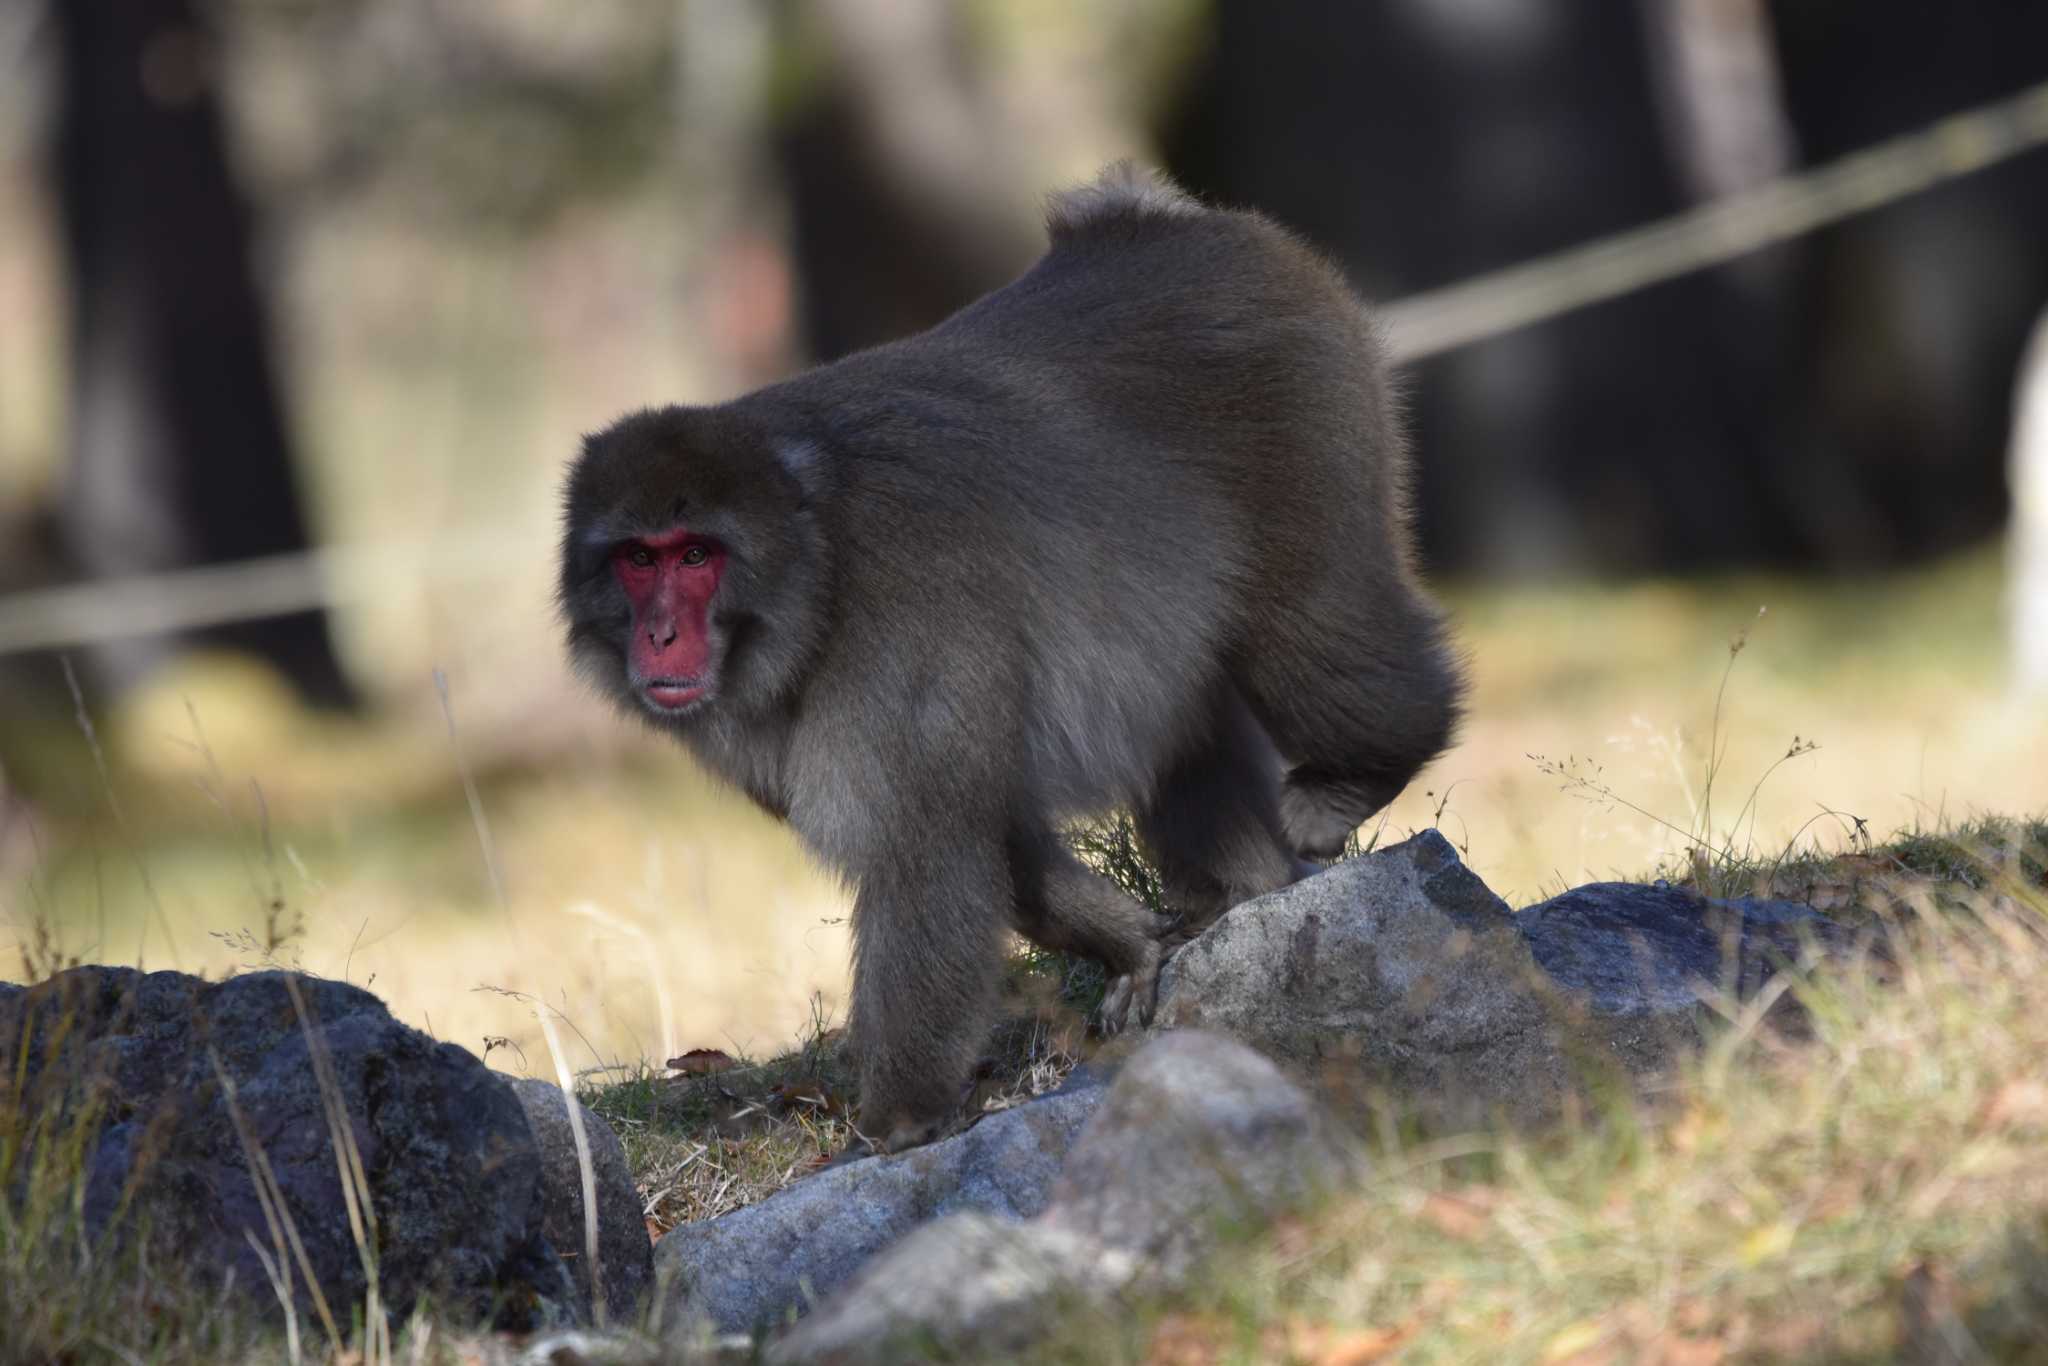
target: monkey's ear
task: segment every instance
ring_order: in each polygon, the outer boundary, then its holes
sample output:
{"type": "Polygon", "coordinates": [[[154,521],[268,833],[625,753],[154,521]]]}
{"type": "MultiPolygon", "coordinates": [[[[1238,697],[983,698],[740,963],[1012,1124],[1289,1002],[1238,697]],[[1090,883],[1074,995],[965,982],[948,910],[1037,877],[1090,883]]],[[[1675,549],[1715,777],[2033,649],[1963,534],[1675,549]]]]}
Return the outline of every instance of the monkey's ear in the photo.
{"type": "Polygon", "coordinates": [[[580,580],[595,578],[603,572],[618,539],[606,524],[597,522],[572,530],[565,541],[565,558],[576,578],[580,580]]]}
{"type": "Polygon", "coordinates": [[[802,500],[807,503],[817,494],[822,481],[825,451],[821,443],[809,438],[776,438],[771,446],[778,464],[797,486],[802,500]]]}

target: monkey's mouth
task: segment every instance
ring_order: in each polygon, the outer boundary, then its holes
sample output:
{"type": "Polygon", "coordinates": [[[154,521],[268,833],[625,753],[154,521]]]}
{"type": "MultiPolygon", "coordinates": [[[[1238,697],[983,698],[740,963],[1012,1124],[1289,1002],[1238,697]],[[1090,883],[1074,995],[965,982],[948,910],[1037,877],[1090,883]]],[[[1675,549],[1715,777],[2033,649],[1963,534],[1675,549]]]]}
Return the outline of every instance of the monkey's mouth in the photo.
{"type": "Polygon", "coordinates": [[[705,680],[696,678],[655,678],[642,685],[642,693],[656,708],[667,711],[682,710],[701,700],[709,690],[705,680]]]}

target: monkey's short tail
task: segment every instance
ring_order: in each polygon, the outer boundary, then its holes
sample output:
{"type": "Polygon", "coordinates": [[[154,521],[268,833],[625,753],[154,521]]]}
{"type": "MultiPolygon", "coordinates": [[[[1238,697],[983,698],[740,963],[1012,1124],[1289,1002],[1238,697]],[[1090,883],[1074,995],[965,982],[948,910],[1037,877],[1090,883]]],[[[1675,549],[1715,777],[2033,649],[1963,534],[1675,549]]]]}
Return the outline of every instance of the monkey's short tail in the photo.
{"type": "Polygon", "coordinates": [[[1108,224],[1137,218],[1190,216],[1204,212],[1203,206],[1160,172],[1125,158],[1107,165],[1092,183],[1051,195],[1047,210],[1047,228],[1055,242],[1108,224]]]}

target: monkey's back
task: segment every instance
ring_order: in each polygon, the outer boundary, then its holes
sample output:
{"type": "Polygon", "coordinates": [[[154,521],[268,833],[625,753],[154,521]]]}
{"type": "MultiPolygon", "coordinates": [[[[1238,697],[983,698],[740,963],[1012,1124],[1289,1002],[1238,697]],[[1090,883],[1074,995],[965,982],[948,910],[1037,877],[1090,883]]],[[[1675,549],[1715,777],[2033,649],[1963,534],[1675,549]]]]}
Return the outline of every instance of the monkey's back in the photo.
{"type": "MultiPolygon", "coordinates": [[[[926,332],[819,369],[796,382],[811,386],[846,458],[846,478],[891,492],[896,508],[940,546],[972,527],[975,558],[1002,555],[1040,580],[1078,591],[1098,577],[1127,580],[1131,554],[1163,560],[1163,586],[1184,597],[1188,570],[1242,609],[1363,560],[1406,575],[1405,452],[1374,324],[1334,268],[1289,234],[1255,215],[1213,210],[1136,191],[1056,223],[1054,247],[1027,274],[926,332]]],[[[1175,610],[1128,582],[1133,612],[1175,610]]]]}
{"type": "Polygon", "coordinates": [[[1037,784],[1072,807],[1130,797],[1203,715],[1221,660],[1259,645],[1260,633],[1286,628],[1287,609],[1342,593],[1410,592],[1400,502],[1402,450],[1371,322],[1335,271],[1285,232],[1252,215],[1205,210],[1182,198],[1165,203],[1116,200],[1056,224],[1053,249],[1026,275],[925,333],[842,360],[777,387],[823,424],[837,507],[862,510],[833,528],[834,545],[868,563],[840,620],[858,623],[854,653],[900,658],[910,692],[924,688],[916,661],[968,657],[929,648],[930,621],[975,642],[969,657],[1006,661],[1005,677],[975,693],[979,706],[1007,688],[1024,694],[999,711],[1026,719],[1037,784]]]}

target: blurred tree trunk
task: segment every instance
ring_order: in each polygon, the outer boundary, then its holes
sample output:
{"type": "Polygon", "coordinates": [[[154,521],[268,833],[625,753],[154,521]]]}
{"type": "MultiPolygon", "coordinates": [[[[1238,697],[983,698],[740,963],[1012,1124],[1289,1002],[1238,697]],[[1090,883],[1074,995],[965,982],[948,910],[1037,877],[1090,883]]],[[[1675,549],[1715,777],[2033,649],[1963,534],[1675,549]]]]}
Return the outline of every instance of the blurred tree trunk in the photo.
{"type": "MultiPolygon", "coordinates": [[[[2048,289],[2048,180],[2038,151],[1814,232],[1799,245],[1810,263],[1799,281],[1791,385],[1806,401],[1801,439],[1816,511],[1866,548],[1863,561],[1908,560],[1952,551],[1996,535],[2009,513],[2004,461],[2010,435],[2012,383],[2048,289]]],[[[2048,4],[1981,0],[1926,7],[1906,0],[1775,0],[1769,7],[1792,127],[1807,165],[1817,165],[2048,78],[2048,4]]]]}
{"type": "MultiPolygon", "coordinates": [[[[1945,553],[1988,536],[2001,524],[2009,384],[2031,322],[2048,293],[2048,183],[2036,152],[1764,251],[1420,362],[1407,388],[1418,451],[1418,520],[1433,565],[1482,572],[1645,572],[1757,564],[1846,570],[1945,553]]],[[[1167,164],[1191,189],[1264,209],[1330,250],[1369,297],[1398,298],[1639,226],[1801,165],[1815,167],[2048,76],[2048,4],[1990,0],[1932,6],[1901,0],[1649,0],[1612,4],[1212,0],[1212,45],[1166,128],[1167,164]]]]}
{"type": "MultiPolygon", "coordinates": [[[[1643,4],[1460,3],[1444,0],[1378,6],[1335,0],[1215,0],[1212,46],[1165,128],[1166,162],[1182,183],[1219,201],[1261,208],[1331,252],[1368,299],[1396,300],[1660,219],[1693,201],[1660,119],[1643,4]]],[[[1789,558],[1800,545],[1799,509],[1777,491],[1779,453],[1770,446],[1769,416],[1780,401],[1778,306],[1724,269],[1700,272],[1424,360],[1409,370],[1407,406],[1416,440],[1417,523],[1428,563],[1439,569],[1502,575],[1640,571],[1789,558]]]]}
{"type": "MultiPolygon", "coordinates": [[[[65,546],[76,567],[91,577],[120,576],[292,551],[308,544],[271,347],[268,311],[251,266],[251,212],[230,173],[209,17],[191,0],[55,0],[50,7],[61,69],[56,159],[70,285],[71,422],[69,460],[60,516],[65,546]]],[[[310,701],[339,705],[351,697],[318,611],[208,629],[183,638],[124,641],[95,651],[94,664],[106,685],[122,688],[179,648],[199,641],[252,651],[279,667],[310,701]]]]}
{"type": "Polygon", "coordinates": [[[776,147],[788,194],[806,337],[812,357],[824,361],[928,327],[1027,268],[1044,246],[1038,202],[1013,153],[974,52],[966,13],[942,0],[807,0],[783,10],[784,43],[812,54],[818,66],[799,106],[785,116],[776,147]]]}

